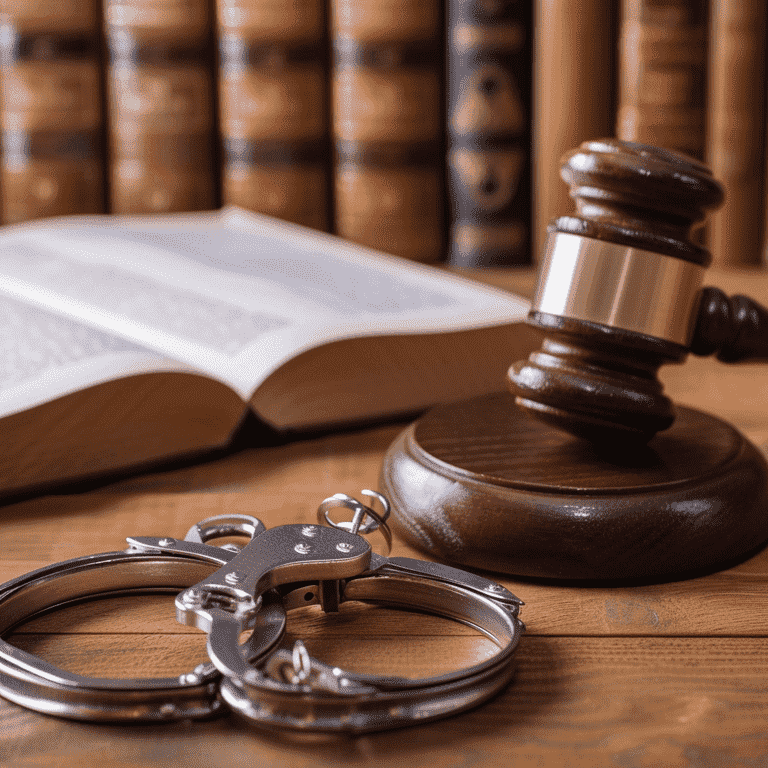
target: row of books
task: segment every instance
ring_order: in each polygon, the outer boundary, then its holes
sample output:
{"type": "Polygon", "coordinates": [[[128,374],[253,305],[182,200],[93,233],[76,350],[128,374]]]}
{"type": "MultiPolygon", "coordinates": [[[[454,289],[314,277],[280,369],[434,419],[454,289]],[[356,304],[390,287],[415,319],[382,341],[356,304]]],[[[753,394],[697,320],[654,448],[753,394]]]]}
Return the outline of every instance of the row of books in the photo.
{"type": "Polygon", "coordinates": [[[455,51],[465,71],[452,73],[450,96],[454,103],[450,148],[446,144],[445,6],[441,0],[201,0],[7,0],[2,10],[2,222],[7,223],[53,215],[107,211],[122,213],[193,211],[231,204],[326,231],[381,250],[428,263],[444,259],[449,236],[446,152],[451,152],[454,245],[466,258],[505,262],[525,262],[529,256],[529,157],[530,11],[530,4],[458,2],[452,7],[455,51]]]}
{"type": "Polygon", "coordinates": [[[536,103],[534,110],[535,200],[534,232],[539,239],[533,250],[540,248],[547,221],[571,207],[566,187],[560,183],[556,158],[585,139],[606,134],[680,151],[705,162],[726,189],[726,204],[711,217],[704,235],[716,265],[763,265],[766,259],[768,206],[766,179],[766,26],[768,3],[762,0],[536,0],[538,13],[536,30],[534,84],[536,103]]]}
{"type": "Polygon", "coordinates": [[[714,218],[708,237],[717,261],[761,264],[765,223],[765,29],[767,0],[250,0],[5,0],[1,11],[0,216],[4,224],[58,214],[108,211],[130,213],[200,210],[230,204],[327,231],[374,248],[424,262],[447,260],[467,266],[527,263],[540,252],[548,221],[573,209],[558,169],[561,155],[584,140],[613,135],[682,151],[706,161],[726,187],[728,203],[714,218]]]}

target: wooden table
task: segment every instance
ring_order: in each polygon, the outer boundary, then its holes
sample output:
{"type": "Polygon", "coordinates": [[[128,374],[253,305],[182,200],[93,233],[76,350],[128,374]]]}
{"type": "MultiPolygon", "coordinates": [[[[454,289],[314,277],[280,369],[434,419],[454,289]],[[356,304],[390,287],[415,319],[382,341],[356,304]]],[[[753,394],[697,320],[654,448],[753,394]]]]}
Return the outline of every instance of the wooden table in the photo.
{"type": "MultiPolygon", "coordinates": [[[[198,723],[126,726],[79,723],[41,716],[0,700],[0,766],[220,766],[239,767],[355,765],[569,767],[768,766],[768,551],[727,571],[683,582],[628,588],[555,586],[504,578],[500,579],[525,601],[521,614],[529,629],[520,644],[518,675],[506,692],[478,709],[447,720],[394,732],[318,741],[260,734],[229,717],[198,723]]],[[[330,435],[269,448],[247,449],[207,463],[133,478],[91,491],[32,499],[0,509],[0,581],[40,566],[76,556],[123,548],[126,535],[182,535],[192,523],[208,516],[228,512],[255,513],[268,525],[313,520],[318,503],[329,494],[376,486],[380,456],[403,425],[398,424],[330,435]]],[[[71,671],[97,675],[156,676],[184,673],[204,657],[204,635],[174,622],[171,598],[158,596],[97,602],[57,612],[24,625],[14,642],[71,671]]],[[[304,638],[311,653],[330,662],[362,670],[382,670],[419,675],[460,666],[491,652],[494,647],[477,633],[444,620],[347,605],[339,616],[325,617],[312,607],[291,614],[290,636],[304,638]]],[[[699,359],[664,372],[667,389],[677,400],[718,413],[741,427],[759,446],[768,445],[768,369],[750,365],[737,368],[699,359]]],[[[744,273],[710,276],[710,282],[768,301],[768,277],[744,273]]],[[[533,284],[530,273],[487,273],[486,281],[529,293],[533,284]]],[[[417,554],[396,541],[394,554],[417,554]]]]}

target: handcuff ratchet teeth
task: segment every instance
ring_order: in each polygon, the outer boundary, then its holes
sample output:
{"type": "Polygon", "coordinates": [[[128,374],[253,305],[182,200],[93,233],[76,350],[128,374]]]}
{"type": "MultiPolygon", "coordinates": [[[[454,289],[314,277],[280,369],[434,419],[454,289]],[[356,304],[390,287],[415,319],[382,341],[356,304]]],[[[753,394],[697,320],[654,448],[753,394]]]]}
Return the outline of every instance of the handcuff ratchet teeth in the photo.
{"type": "Polygon", "coordinates": [[[84,719],[163,719],[212,715],[224,700],[229,708],[262,729],[360,733],[421,722],[467,709],[489,698],[506,685],[514,672],[513,655],[525,626],[517,617],[522,602],[502,586],[480,576],[437,563],[376,554],[362,535],[380,531],[389,550],[392,538],[386,522],[390,504],[380,493],[363,489],[370,506],[342,493],[325,499],[318,508],[318,524],[290,524],[267,529],[258,519],[242,515],[216,516],[191,527],[184,539],[132,536],[128,550],[69,561],[29,574],[0,587],[0,636],[41,611],[93,596],[176,589],[176,616],[181,623],[206,631],[210,663],[178,679],[132,681],[85,678],[62,672],[0,640],[0,695],[42,712],[84,719]],[[435,614],[476,628],[497,645],[499,652],[484,661],[450,673],[420,679],[352,673],[313,659],[300,640],[290,649],[275,649],[284,635],[287,611],[312,604],[332,613],[349,600],[435,614]],[[245,546],[211,547],[208,540],[238,534],[251,538],[245,546]],[[329,513],[338,507],[351,513],[351,520],[335,522],[329,513]],[[246,643],[239,642],[244,631],[253,630],[246,643]]]}

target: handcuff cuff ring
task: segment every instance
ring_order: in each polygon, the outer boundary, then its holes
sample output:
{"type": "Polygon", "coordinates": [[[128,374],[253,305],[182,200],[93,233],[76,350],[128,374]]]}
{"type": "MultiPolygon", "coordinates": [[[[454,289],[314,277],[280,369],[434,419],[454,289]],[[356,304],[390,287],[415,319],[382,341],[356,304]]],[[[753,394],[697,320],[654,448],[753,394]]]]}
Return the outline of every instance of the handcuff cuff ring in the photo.
{"type": "MultiPolygon", "coordinates": [[[[356,601],[412,611],[416,610],[454,620],[480,631],[498,646],[499,651],[487,660],[446,674],[418,679],[351,673],[319,662],[309,657],[300,640],[291,651],[283,649],[269,655],[258,672],[241,679],[225,676],[220,684],[221,696],[233,711],[260,728],[275,731],[287,729],[302,732],[355,734],[400,727],[455,714],[473,707],[492,697],[508,684],[515,672],[514,653],[525,626],[516,616],[520,603],[503,603],[457,584],[414,575],[384,572],[365,574],[348,580],[340,586],[340,602],[356,601]]],[[[282,596],[283,606],[287,610],[320,603],[319,588],[308,601],[308,587],[304,586],[282,596]]]]}
{"type": "MultiPolygon", "coordinates": [[[[74,719],[106,721],[162,721],[210,717],[222,709],[217,687],[221,675],[210,662],[201,663],[192,671],[177,677],[124,679],[89,677],[64,671],[36,656],[12,645],[3,638],[16,626],[49,611],[88,600],[151,593],[175,595],[236,556],[237,548],[211,546],[206,541],[224,535],[259,535],[265,528],[258,519],[245,515],[223,515],[207,519],[193,526],[187,534],[185,550],[172,554],[143,551],[140,546],[131,546],[125,551],[110,552],[77,558],[41,568],[0,585],[0,696],[25,707],[46,714],[74,719]]],[[[251,661],[257,661],[278,643],[285,631],[285,613],[278,595],[266,592],[256,618],[257,628],[241,650],[251,661]]]]}

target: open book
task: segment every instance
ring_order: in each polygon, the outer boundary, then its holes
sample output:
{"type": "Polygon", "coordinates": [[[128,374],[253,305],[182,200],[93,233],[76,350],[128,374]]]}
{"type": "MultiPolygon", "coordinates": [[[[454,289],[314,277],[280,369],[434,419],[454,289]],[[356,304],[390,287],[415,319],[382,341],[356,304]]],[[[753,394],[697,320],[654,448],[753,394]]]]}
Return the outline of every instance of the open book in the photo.
{"type": "Polygon", "coordinates": [[[0,229],[0,338],[4,365],[0,368],[0,494],[116,471],[225,445],[250,407],[262,421],[279,430],[308,430],[415,412],[430,405],[503,388],[506,368],[534,348],[535,336],[521,324],[529,307],[524,300],[440,270],[377,253],[331,236],[233,208],[214,212],[134,217],[94,216],[53,219],[0,229]]]}

